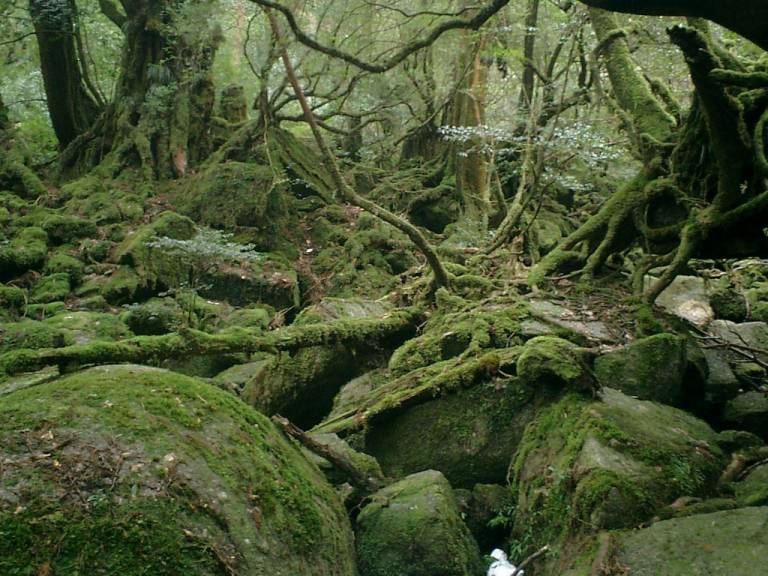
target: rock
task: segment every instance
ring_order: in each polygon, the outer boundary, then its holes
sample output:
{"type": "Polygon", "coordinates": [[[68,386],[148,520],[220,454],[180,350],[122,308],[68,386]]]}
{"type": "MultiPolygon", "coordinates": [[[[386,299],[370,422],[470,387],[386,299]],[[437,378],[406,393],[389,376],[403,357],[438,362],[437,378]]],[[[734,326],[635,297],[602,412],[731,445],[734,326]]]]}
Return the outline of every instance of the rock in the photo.
{"type": "Polygon", "coordinates": [[[73,344],[74,340],[70,332],[59,328],[55,328],[42,322],[25,318],[17,322],[0,324],[0,353],[6,352],[20,348],[36,349],[61,347],[73,344]]]}
{"type": "MultiPolygon", "coordinates": [[[[768,351],[768,322],[754,322],[736,323],[725,320],[716,320],[710,324],[708,329],[711,334],[730,344],[738,346],[746,346],[752,348],[768,351]]],[[[768,359],[768,352],[762,357],[768,359]]]]}
{"type": "Polygon", "coordinates": [[[370,317],[381,317],[391,311],[392,306],[383,302],[354,298],[325,298],[320,302],[304,309],[296,318],[296,322],[304,324],[330,321],[340,319],[352,319],[370,317]]]}
{"type": "Polygon", "coordinates": [[[216,375],[212,378],[213,382],[226,390],[233,392],[239,395],[249,380],[257,376],[264,369],[265,359],[258,360],[242,364],[237,364],[228,368],[216,375]]]}
{"type": "Polygon", "coordinates": [[[582,361],[579,357],[575,345],[569,341],[553,336],[538,336],[526,342],[517,361],[517,375],[528,384],[560,386],[560,385],[589,387],[591,377],[582,361]]]}
{"type": "Polygon", "coordinates": [[[500,545],[505,541],[514,511],[512,498],[508,489],[504,486],[496,484],[477,484],[471,491],[459,489],[454,491],[456,495],[462,517],[479,546],[481,550],[490,550],[500,545]]]}
{"type": "Polygon", "coordinates": [[[0,403],[0,533],[0,573],[113,574],[184,574],[188,576],[227,573],[249,576],[288,574],[320,576],[352,576],[355,572],[352,534],[345,510],[319,471],[265,418],[230,395],[200,381],[162,370],[138,366],[124,365],[93,368],[9,394],[0,403]]]}
{"type": "Polygon", "coordinates": [[[155,298],[141,304],[133,304],[128,307],[126,312],[123,316],[123,320],[134,334],[141,335],[159,335],[173,332],[190,320],[174,299],[168,298],[163,299],[155,298]]]}
{"type": "MultiPolygon", "coordinates": [[[[529,387],[517,380],[488,379],[409,407],[405,410],[398,410],[373,422],[366,431],[363,445],[365,451],[376,457],[387,475],[397,477],[428,469],[440,470],[455,487],[470,488],[478,483],[504,483],[510,459],[521,440],[526,426],[534,417],[538,407],[551,400],[553,393],[546,390],[534,395],[529,387]]],[[[380,387],[371,394],[376,395],[380,387]]]]}
{"type": "MultiPolygon", "coordinates": [[[[705,281],[701,278],[693,276],[681,276],[676,277],[672,283],[658,296],[655,303],[672,314],[690,322],[695,325],[702,326],[706,325],[714,319],[714,314],[708,298],[705,281]]],[[[647,276],[645,280],[646,288],[657,279],[647,276]]]]}
{"type": "Polygon", "coordinates": [[[745,479],[735,484],[735,492],[738,502],[743,506],[763,506],[768,505],[768,464],[763,464],[758,466],[748,473],[745,479]]]}
{"type": "Polygon", "coordinates": [[[536,315],[534,318],[529,318],[523,321],[521,331],[524,336],[529,337],[544,335],[552,335],[565,330],[580,335],[586,340],[592,342],[614,342],[615,338],[604,323],[596,319],[595,315],[589,311],[578,313],[554,302],[542,300],[531,300],[530,305],[536,315]]]}
{"type": "Polygon", "coordinates": [[[723,419],[726,424],[731,427],[752,432],[764,440],[768,441],[768,396],[761,392],[752,391],[741,394],[726,404],[723,415],[723,419]]]}
{"type": "Polygon", "coordinates": [[[651,518],[658,509],[682,496],[705,496],[714,489],[724,464],[724,457],[716,442],[716,434],[707,424],[676,408],[631,398],[620,391],[604,388],[599,402],[570,393],[557,403],[543,409],[527,428],[511,467],[513,495],[516,499],[513,535],[533,534],[532,549],[563,539],[579,538],[579,533],[599,529],[629,528],[651,518]]]}
{"type": "Polygon", "coordinates": [[[65,300],[71,291],[70,278],[69,273],[60,272],[41,277],[33,287],[30,296],[32,301],[38,303],[47,303],[65,300]]]}
{"type": "Polygon", "coordinates": [[[765,551],[768,547],[768,531],[764,530],[768,522],[768,507],[756,508],[743,508],[662,521],[621,538],[617,560],[634,576],[711,576],[716,575],[765,576],[765,551]]]}
{"type": "Polygon", "coordinates": [[[726,430],[717,434],[716,441],[723,450],[731,453],[750,448],[762,446],[764,443],[761,438],[752,433],[740,430],[726,430]]]}
{"type": "Polygon", "coordinates": [[[653,400],[672,405],[678,405],[683,399],[683,383],[687,367],[686,356],[686,343],[685,338],[671,334],[659,334],[638,340],[626,347],[600,356],[595,360],[595,374],[600,385],[620,390],[626,394],[644,400],[653,400]]]}
{"type": "Polygon", "coordinates": [[[43,266],[48,250],[48,236],[42,228],[32,226],[23,229],[7,244],[0,245],[0,280],[12,278],[29,270],[38,270],[43,266]]]}
{"type": "MultiPolygon", "coordinates": [[[[384,478],[380,465],[375,458],[362,452],[357,451],[350,447],[348,443],[334,434],[311,434],[312,439],[326,445],[355,465],[357,469],[363,472],[370,478],[380,480],[384,478]]],[[[326,477],[332,484],[337,485],[349,481],[348,476],[322,457],[306,450],[306,455],[325,473],[326,477]]]]}
{"type": "Polygon", "coordinates": [[[94,222],[71,215],[61,214],[54,214],[45,218],[42,223],[42,227],[46,232],[52,243],[56,245],[72,243],[74,241],[85,238],[93,238],[97,236],[97,227],[94,222]]]}
{"type": "Polygon", "coordinates": [[[50,328],[67,332],[72,342],[76,344],[85,344],[95,341],[112,341],[119,340],[133,336],[133,334],[119,316],[107,313],[80,311],[63,311],[43,320],[43,323],[50,328]]]}
{"type": "Polygon", "coordinates": [[[740,322],[744,321],[747,317],[749,310],[748,311],[747,301],[742,293],[730,286],[721,286],[710,292],[709,295],[710,301],[716,318],[729,321],[740,322]]]}
{"type": "Polygon", "coordinates": [[[741,386],[738,379],[733,371],[728,360],[728,356],[723,350],[711,348],[703,348],[702,352],[707,368],[707,374],[704,387],[704,391],[705,401],[713,405],[720,406],[737,395],[741,386]]]}
{"type": "Polygon", "coordinates": [[[460,517],[451,486],[439,472],[429,470],[408,477],[379,491],[371,497],[371,502],[360,513],[357,520],[356,536],[359,576],[388,576],[406,573],[410,576],[476,576],[482,572],[483,566],[477,545],[460,517]]]}

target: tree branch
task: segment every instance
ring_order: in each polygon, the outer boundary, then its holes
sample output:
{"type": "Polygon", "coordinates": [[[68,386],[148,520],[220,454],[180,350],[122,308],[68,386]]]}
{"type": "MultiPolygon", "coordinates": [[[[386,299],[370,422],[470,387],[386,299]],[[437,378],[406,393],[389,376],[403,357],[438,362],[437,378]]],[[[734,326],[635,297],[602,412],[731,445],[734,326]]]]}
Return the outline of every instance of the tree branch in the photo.
{"type": "Polygon", "coordinates": [[[458,29],[470,29],[477,30],[486,22],[508,4],[510,0],[494,0],[484,8],[480,9],[472,18],[464,19],[459,18],[448,20],[436,26],[425,36],[406,45],[382,62],[378,63],[365,61],[354,55],[334,47],[322,44],[302,31],[292,11],[282,4],[268,0],[250,0],[266,9],[273,9],[281,13],[285,18],[291,30],[299,42],[313,49],[328,55],[345,61],[369,72],[376,73],[381,73],[393,68],[402,62],[410,55],[430,45],[446,32],[458,29]]]}

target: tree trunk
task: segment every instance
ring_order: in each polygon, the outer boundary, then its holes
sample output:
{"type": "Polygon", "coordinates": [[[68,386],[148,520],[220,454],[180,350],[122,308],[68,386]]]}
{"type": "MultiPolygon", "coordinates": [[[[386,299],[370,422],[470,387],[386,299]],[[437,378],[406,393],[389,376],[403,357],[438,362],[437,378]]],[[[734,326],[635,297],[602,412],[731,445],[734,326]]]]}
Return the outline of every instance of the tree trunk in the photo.
{"type": "Polygon", "coordinates": [[[61,148],[64,148],[92,125],[100,110],[98,105],[85,86],[81,69],[83,63],[79,61],[75,41],[74,5],[71,0],[30,0],[29,9],[38,45],[40,62],[49,113],[53,127],[61,148]]]}
{"type": "Polygon", "coordinates": [[[204,160],[211,151],[211,120],[215,94],[210,69],[221,36],[219,30],[202,24],[212,8],[199,1],[174,2],[170,0],[121,0],[127,19],[123,27],[125,38],[120,76],[114,101],[87,134],[72,143],[62,156],[61,166],[64,175],[76,175],[99,164],[112,176],[131,166],[139,167],[147,179],[164,179],[182,176],[192,167],[204,160]]]}

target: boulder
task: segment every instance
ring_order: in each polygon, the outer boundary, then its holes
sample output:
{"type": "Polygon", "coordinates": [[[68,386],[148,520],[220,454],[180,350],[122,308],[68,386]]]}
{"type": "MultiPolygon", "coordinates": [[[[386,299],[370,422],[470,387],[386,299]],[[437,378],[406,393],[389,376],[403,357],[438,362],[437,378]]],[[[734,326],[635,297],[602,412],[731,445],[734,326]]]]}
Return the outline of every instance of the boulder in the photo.
{"type": "Polygon", "coordinates": [[[716,434],[706,423],[676,408],[632,398],[619,391],[605,387],[598,402],[578,394],[569,394],[557,403],[543,409],[526,430],[511,467],[512,489],[516,502],[513,535],[533,534],[532,546],[559,545],[566,549],[568,540],[593,529],[611,529],[632,527],[651,518],[658,509],[682,496],[706,496],[714,489],[724,464],[723,455],[716,442],[716,434]]]}
{"type": "Polygon", "coordinates": [[[683,385],[687,365],[686,358],[686,343],[683,337],[663,333],[638,340],[625,348],[610,352],[597,358],[595,362],[595,373],[600,385],[620,390],[626,394],[645,400],[653,400],[667,404],[676,405],[682,401],[683,385]]]}
{"type": "Polygon", "coordinates": [[[750,471],[744,479],[736,484],[735,491],[737,499],[742,506],[763,506],[768,505],[768,464],[761,464],[750,471]]]}
{"type": "Polygon", "coordinates": [[[0,538],[0,574],[116,574],[134,576],[142,574],[237,575],[291,574],[352,576],[355,571],[351,529],[344,508],[319,471],[262,416],[231,395],[198,380],[155,368],[124,365],[93,368],[8,394],[0,404],[0,538]]]}
{"type": "Polygon", "coordinates": [[[723,511],[658,522],[647,528],[628,534],[620,540],[617,561],[633,576],[711,576],[715,575],[762,576],[766,573],[765,551],[768,547],[768,507],[757,507],[723,511]]]}
{"type": "Polygon", "coordinates": [[[359,514],[356,527],[356,544],[360,576],[390,576],[398,574],[413,576],[476,576],[482,572],[483,566],[478,548],[461,517],[450,484],[439,472],[428,470],[408,477],[381,490],[373,495],[370,502],[359,514]]]}
{"type": "MultiPolygon", "coordinates": [[[[706,284],[704,279],[694,276],[679,275],[673,281],[657,298],[655,303],[670,313],[695,325],[700,326],[706,325],[714,319],[714,313],[707,294],[706,284]]],[[[646,288],[657,280],[647,275],[645,279],[646,288]]]]}
{"type": "Polygon", "coordinates": [[[723,414],[723,420],[729,426],[734,428],[748,431],[753,433],[768,441],[768,395],[762,392],[750,391],[741,394],[726,404],[723,414]]]}

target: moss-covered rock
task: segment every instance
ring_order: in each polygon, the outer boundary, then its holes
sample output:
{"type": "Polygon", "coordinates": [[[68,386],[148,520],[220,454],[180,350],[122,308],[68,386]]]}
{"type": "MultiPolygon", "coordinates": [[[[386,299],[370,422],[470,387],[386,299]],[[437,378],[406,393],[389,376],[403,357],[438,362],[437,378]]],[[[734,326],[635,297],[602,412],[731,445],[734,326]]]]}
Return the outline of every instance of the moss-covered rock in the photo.
{"type": "Polygon", "coordinates": [[[71,291],[70,276],[67,272],[57,272],[41,277],[39,281],[33,287],[30,294],[31,300],[37,303],[46,303],[65,300],[71,291]]]}
{"type": "Polygon", "coordinates": [[[44,324],[54,329],[67,331],[75,344],[86,344],[93,341],[113,341],[130,337],[134,335],[120,317],[114,314],[84,311],[62,311],[43,320],[44,324]]]}
{"type": "Polygon", "coordinates": [[[142,574],[231,575],[295,574],[351,576],[354,572],[352,537],[345,511],[319,471],[263,417],[227,393],[193,379],[156,369],[128,365],[99,367],[9,394],[0,405],[0,453],[5,464],[0,472],[3,488],[0,498],[0,573],[103,573],[129,576],[142,574]]]}
{"type": "Polygon", "coordinates": [[[365,434],[364,450],[377,458],[387,475],[397,477],[427,469],[440,470],[455,487],[470,488],[477,483],[504,483],[509,462],[522,438],[525,427],[535,416],[537,408],[552,398],[546,392],[534,394],[532,389],[515,379],[491,378],[478,382],[399,411],[370,424],[365,434]]]}
{"type": "Polygon", "coordinates": [[[765,529],[768,518],[768,507],[756,508],[743,508],[662,521],[642,530],[628,534],[620,539],[617,561],[633,576],[711,576],[715,574],[729,574],[743,576],[762,576],[765,572],[764,551],[768,546],[768,533],[765,529]]]}
{"type": "Polygon", "coordinates": [[[744,479],[736,484],[735,491],[737,499],[742,506],[763,506],[768,505],[768,464],[762,464],[751,470],[744,479]]]}
{"type": "Polygon", "coordinates": [[[38,321],[29,319],[24,319],[18,322],[0,324],[0,354],[18,348],[40,349],[45,348],[56,348],[74,344],[74,339],[69,331],[38,321]]]}
{"type": "Polygon", "coordinates": [[[361,512],[358,518],[356,532],[358,563],[361,576],[390,576],[402,573],[411,576],[475,576],[481,573],[483,567],[477,546],[460,517],[451,486],[439,472],[426,471],[408,477],[374,494],[371,502],[361,512]]]}
{"type": "Polygon", "coordinates": [[[156,298],[141,304],[131,304],[123,316],[123,320],[134,334],[141,335],[155,335],[164,334],[175,331],[188,320],[185,313],[174,299],[168,298],[162,299],[156,298]]]}
{"type": "Polygon", "coordinates": [[[47,233],[49,238],[54,245],[69,244],[77,240],[85,238],[94,238],[97,234],[97,227],[95,223],[89,220],[75,216],[64,214],[56,214],[48,216],[44,219],[41,226],[47,233]]]}
{"type": "Polygon", "coordinates": [[[70,285],[74,287],[80,284],[84,274],[85,266],[83,262],[65,253],[60,252],[51,256],[46,263],[44,270],[46,274],[66,273],[69,278],[70,285]]]}
{"type": "Polygon", "coordinates": [[[539,336],[528,341],[524,346],[517,362],[517,375],[529,384],[539,383],[566,384],[574,384],[584,377],[586,372],[583,364],[577,354],[575,345],[567,340],[551,336],[539,336]]]}
{"type": "Polygon", "coordinates": [[[595,373],[599,383],[603,386],[611,387],[620,390],[626,394],[645,400],[653,400],[672,405],[679,404],[683,399],[683,383],[687,367],[686,356],[686,338],[667,333],[659,334],[638,340],[625,348],[604,354],[595,360],[595,373]]]}
{"type": "Polygon", "coordinates": [[[0,279],[8,279],[29,270],[38,270],[43,266],[48,250],[48,236],[42,228],[31,226],[23,229],[7,244],[0,243],[0,279]]]}
{"type": "Polygon", "coordinates": [[[765,440],[768,441],[768,398],[763,392],[751,391],[741,394],[726,404],[723,415],[724,422],[731,427],[748,431],[753,433],[765,440]]]}
{"type": "Polygon", "coordinates": [[[534,422],[529,425],[512,465],[512,489],[516,498],[515,535],[533,548],[546,544],[553,546],[556,552],[566,550],[572,538],[595,529],[632,527],[651,517],[656,510],[682,496],[701,496],[709,494],[714,488],[724,463],[723,455],[716,443],[716,435],[705,423],[678,409],[631,398],[616,390],[605,388],[598,402],[570,393],[559,402],[542,410],[534,422]]]}
{"type": "Polygon", "coordinates": [[[15,286],[7,286],[0,283],[0,311],[16,315],[23,311],[27,303],[27,295],[26,290],[15,286]]]}

